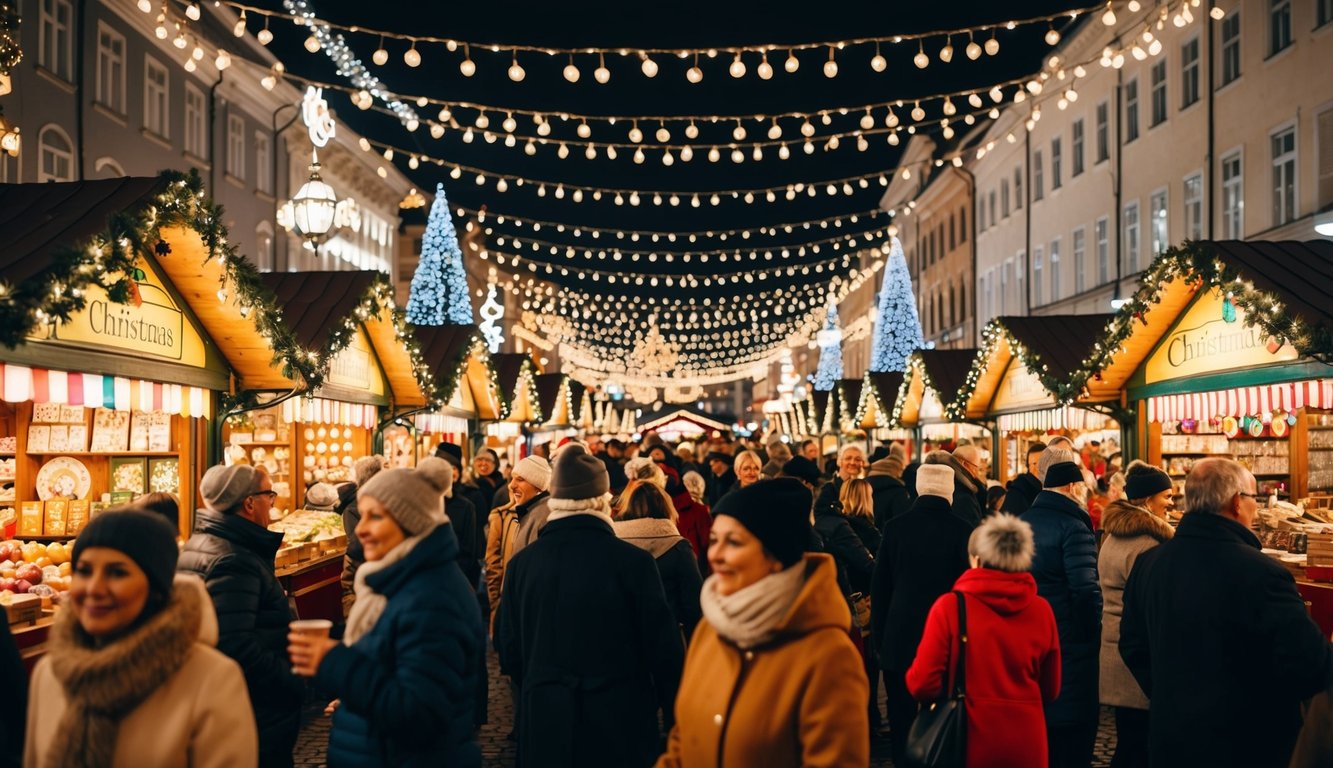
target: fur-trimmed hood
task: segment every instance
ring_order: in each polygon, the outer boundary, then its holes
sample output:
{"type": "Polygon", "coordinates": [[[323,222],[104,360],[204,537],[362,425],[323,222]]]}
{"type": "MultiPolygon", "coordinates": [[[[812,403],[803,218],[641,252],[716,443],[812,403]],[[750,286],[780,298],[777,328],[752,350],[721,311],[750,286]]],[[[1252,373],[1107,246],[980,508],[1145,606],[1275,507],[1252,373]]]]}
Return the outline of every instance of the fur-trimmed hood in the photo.
{"type": "Polygon", "coordinates": [[[1143,535],[1151,536],[1160,542],[1164,542],[1172,538],[1176,531],[1165,521],[1152,515],[1146,508],[1135,505],[1124,499],[1118,499],[1109,504],[1102,515],[1102,528],[1110,535],[1127,538],[1143,535]]]}

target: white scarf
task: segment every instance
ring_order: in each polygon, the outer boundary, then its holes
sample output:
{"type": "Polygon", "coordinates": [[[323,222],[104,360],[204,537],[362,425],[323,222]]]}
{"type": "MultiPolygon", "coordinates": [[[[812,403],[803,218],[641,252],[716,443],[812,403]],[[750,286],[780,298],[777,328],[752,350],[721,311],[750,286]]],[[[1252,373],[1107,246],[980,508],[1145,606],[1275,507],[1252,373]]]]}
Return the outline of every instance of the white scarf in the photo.
{"type": "Polygon", "coordinates": [[[354,644],[374,627],[386,607],[388,598],[384,595],[377,592],[366,583],[366,577],[383,570],[401,561],[423,540],[432,533],[433,529],[411,537],[406,538],[379,560],[365,562],[357,570],[354,581],[355,600],[347,620],[343,638],[344,644],[350,646],[354,644]]]}
{"type": "Polygon", "coordinates": [[[704,582],[701,597],[702,613],[719,635],[745,650],[764,644],[774,637],[777,623],[786,615],[806,581],[806,562],[802,560],[788,568],[760,579],[756,582],[725,597],[717,592],[717,574],[712,575],[704,582]]]}

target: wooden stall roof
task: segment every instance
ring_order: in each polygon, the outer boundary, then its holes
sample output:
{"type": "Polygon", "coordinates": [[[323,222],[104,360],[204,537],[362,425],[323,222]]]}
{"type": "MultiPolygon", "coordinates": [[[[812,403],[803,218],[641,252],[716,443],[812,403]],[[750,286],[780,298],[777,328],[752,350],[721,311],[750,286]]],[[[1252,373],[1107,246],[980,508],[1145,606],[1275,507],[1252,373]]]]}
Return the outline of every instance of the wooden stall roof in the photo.
{"type": "Polygon", "coordinates": [[[419,370],[408,346],[402,337],[407,327],[400,318],[395,318],[396,307],[380,305],[378,312],[361,319],[356,316],[357,309],[377,292],[385,293],[389,287],[388,278],[378,271],[349,271],[270,272],[262,275],[263,284],[271,291],[283,313],[284,320],[304,349],[317,353],[325,351],[330,331],[350,321],[362,325],[379,361],[396,405],[414,407],[427,405],[434,385],[426,369],[419,370]]]}
{"type": "Polygon", "coordinates": [[[1265,331],[1282,331],[1278,326],[1299,318],[1306,332],[1292,340],[1300,353],[1323,358],[1333,353],[1333,251],[1331,241],[1203,241],[1172,249],[1151,264],[1134,299],[1121,308],[1104,338],[1100,359],[1092,366],[1098,372],[1070,386],[1088,387],[1080,402],[1109,402],[1118,400],[1131,377],[1138,371],[1205,284],[1227,278],[1229,285],[1253,297],[1279,302],[1283,310],[1273,323],[1265,313],[1258,316],[1265,331]]]}
{"type": "Polygon", "coordinates": [[[509,400],[510,406],[507,420],[517,422],[542,421],[541,404],[533,402],[536,398],[535,383],[532,379],[535,366],[530,356],[523,353],[493,353],[491,358],[501,390],[509,400]]]}
{"type": "Polygon", "coordinates": [[[547,426],[556,427],[567,426],[575,422],[575,414],[571,412],[578,407],[569,388],[572,381],[564,373],[544,373],[533,376],[538,404],[547,426]],[[564,393],[569,393],[569,409],[561,408],[561,398],[564,393]],[[552,422],[558,415],[563,417],[560,423],[552,422]]]}
{"type": "Polygon", "coordinates": [[[977,353],[976,349],[935,349],[933,350],[918,350],[916,354],[920,361],[927,381],[935,390],[941,402],[947,404],[955,398],[965,382],[969,371],[977,353]]]}
{"type": "Polygon", "coordinates": [[[571,412],[569,416],[570,424],[585,427],[592,427],[592,410],[591,399],[587,387],[582,383],[570,377],[568,381],[570,393],[571,412]]]}
{"type": "Polygon", "coordinates": [[[854,419],[857,414],[861,401],[864,379],[859,379],[844,378],[839,380],[838,387],[842,413],[850,419],[854,419]]]}
{"type": "MultiPolygon", "coordinates": [[[[436,400],[448,403],[453,397],[460,383],[466,383],[471,387],[473,383],[468,380],[472,373],[470,359],[472,351],[482,337],[476,325],[448,324],[437,326],[410,326],[410,332],[415,338],[421,350],[422,357],[434,378],[436,400]]],[[[485,382],[476,382],[477,386],[483,386],[485,382]]],[[[482,369],[481,374],[490,375],[482,369]]]]}
{"type": "Polygon", "coordinates": [[[900,392],[905,376],[904,372],[881,372],[867,371],[864,383],[856,408],[857,412],[855,419],[863,428],[886,428],[896,426],[892,422],[900,392]]]}
{"type": "Polygon", "coordinates": [[[822,428],[824,418],[830,403],[832,391],[811,390],[809,402],[811,403],[812,411],[811,416],[816,426],[822,428]]]}
{"type": "Polygon", "coordinates": [[[676,420],[683,420],[695,424],[705,431],[709,430],[730,431],[733,418],[731,422],[723,420],[730,417],[722,414],[707,414],[694,408],[677,407],[669,409],[663,409],[650,413],[645,413],[637,429],[643,434],[676,420]]]}

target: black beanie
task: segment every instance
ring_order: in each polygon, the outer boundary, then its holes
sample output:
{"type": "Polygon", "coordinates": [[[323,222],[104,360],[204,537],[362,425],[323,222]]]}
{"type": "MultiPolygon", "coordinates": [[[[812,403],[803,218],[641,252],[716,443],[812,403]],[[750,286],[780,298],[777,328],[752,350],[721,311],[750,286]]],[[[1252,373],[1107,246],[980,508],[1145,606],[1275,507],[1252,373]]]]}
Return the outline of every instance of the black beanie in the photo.
{"type": "Polygon", "coordinates": [[[151,587],[164,596],[170,596],[178,555],[175,532],[160,515],[140,510],[116,510],[105,512],[95,517],[80,533],[75,541],[70,560],[76,566],[83,551],[89,548],[103,547],[122,552],[133,560],[145,573],[151,587]]]}
{"type": "Polygon", "coordinates": [[[1145,499],[1173,487],[1173,483],[1170,477],[1160,469],[1146,464],[1134,463],[1126,470],[1124,492],[1125,499],[1138,500],[1145,499]]]}
{"type": "Polygon", "coordinates": [[[1079,483],[1085,481],[1081,470],[1074,461],[1064,461],[1050,465],[1047,469],[1043,487],[1047,489],[1061,487],[1074,483],[1079,483]]]}
{"type": "Polygon", "coordinates": [[[714,516],[723,515],[731,516],[745,526],[784,567],[789,567],[800,560],[810,541],[811,528],[810,517],[813,498],[809,490],[796,478],[780,477],[775,479],[762,481],[727,493],[713,508],[714,516]]]}

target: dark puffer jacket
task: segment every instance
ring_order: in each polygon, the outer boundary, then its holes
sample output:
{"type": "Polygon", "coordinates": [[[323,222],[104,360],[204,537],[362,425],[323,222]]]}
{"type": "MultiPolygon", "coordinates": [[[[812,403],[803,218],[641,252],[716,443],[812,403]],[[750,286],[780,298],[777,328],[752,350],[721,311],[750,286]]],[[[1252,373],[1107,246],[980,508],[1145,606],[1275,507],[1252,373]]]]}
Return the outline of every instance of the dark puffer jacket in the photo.
{"type": "Polygon", "coordinates": [[[199,575],[204,581],[217,615],[219,635],[218,649],[238,663],[244,674],[256,719],[261,754],[290,754],[297,738],[304,685],[292,672],[287,652],[288,624],[295,618],[275,574],[274,559],[283,536],[238,516],[198,509],[195,530],[179,556],[177,571],[199,575]]]}
{"type": "Polygon", "coordinates": [[[873,468],[867,479],[872,491],[875,527],[881,531],[889,521],[906,512],[911,507],[912,499],[906,486],[902,480],[887,474],[877,474],[873,468]]]}
{"type": "Polygon", "coordinates": [[[823,541],[825,551],[833,556],[839,570],[845,572],[851,591],[866,594],[870,591],[874,568],[874,556],[851,526],[847,517],[842,514],[841,505],[835,501],[834,505],[816,506],[814,528],[823,541]]]}
{"type": "Polygon", "coordinates": [[[484,632],[472,589],[456,566],[458,543],[450,524],[438,526],[399,562],[366,577],[366,584],[388,601],[374,627],[350,646],[338,645],[323,658],[315,683],[342,701],[333,715],[328,748],[329,768],[345,766],[411,768],[481,765],[480,750],[474,739],[474,692],[484,671],[484,632]]]}
{"type": "Polygon", "coordinates": [[[1019,517],[1030,508],[1036,497],[1042,490],[1040,481],[1032,473],[1024,473],[1017,476],[1007,484],[1006,494],[999,510],[1019,517]]]}

